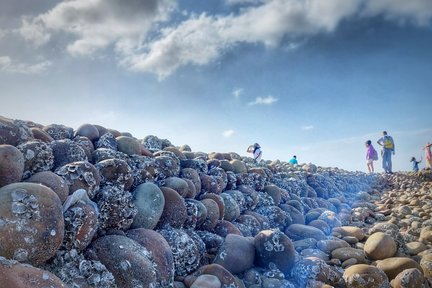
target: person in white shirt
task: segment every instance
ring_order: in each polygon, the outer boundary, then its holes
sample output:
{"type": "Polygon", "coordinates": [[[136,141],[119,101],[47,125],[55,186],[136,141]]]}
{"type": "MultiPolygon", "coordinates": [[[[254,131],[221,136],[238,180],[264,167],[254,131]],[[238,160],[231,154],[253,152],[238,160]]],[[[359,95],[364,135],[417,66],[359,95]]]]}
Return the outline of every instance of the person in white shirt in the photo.
{"type": "Polygon", "coordinates": [[[257,143],[255,143],[255,144],[248,147],[247,152],[252,153],[253,153],[253,157],[255,162],[258,163],[261,161],[262,155],[262,151],[260,145],[257,143]]]}

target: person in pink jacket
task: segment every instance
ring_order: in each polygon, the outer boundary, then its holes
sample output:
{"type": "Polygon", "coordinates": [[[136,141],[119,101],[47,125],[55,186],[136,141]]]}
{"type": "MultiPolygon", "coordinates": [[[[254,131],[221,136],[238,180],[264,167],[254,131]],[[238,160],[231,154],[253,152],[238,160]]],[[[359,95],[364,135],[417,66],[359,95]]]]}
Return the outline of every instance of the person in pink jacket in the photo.
{"type": "Polygon", "coordinates": [[[421,149],[425,150],[426,165],[426,169],[432,169],[432,154],[431,149],[432,145],[430,142],[421,149]]]}
{"type": "Polygon", "coordinates": [[[373,161],[378,160],[378,154],[371,143],[371,140],[367,140],[365,143],[365,145],[367,149],[366,156],[366,160],[369,173],[373,173],[374,171],[373,161]]]}

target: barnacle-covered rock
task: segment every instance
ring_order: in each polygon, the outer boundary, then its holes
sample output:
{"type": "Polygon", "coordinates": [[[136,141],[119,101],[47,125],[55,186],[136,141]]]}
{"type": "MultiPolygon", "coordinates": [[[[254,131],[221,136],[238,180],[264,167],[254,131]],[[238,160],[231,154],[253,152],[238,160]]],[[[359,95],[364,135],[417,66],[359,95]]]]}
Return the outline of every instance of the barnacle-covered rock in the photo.
{"type": "Polygon", "coordinates": [[[216,234],[206,231],[196,230],[197,235],[199,236],[205,245],[206,252],[209,254],[216,255],[216,254],[224,242],[224,238],[216,234]]]}
{"type": "Polygon", "coordinates": [[[80,251],[84,250],[91,242],[98,229],[98,213],[92,205],[79,202],[74,205],[64,212],[65,232],[63,243],[63,245],[67,250],[74,249],[80,251]]]}
{"type": "Polygon", "coordinates": [[[43,268],[52,272],[70,287],[79,287],[86,288],[97,287],[116,288],[114,277],[100,261],[90,260],[87,259],[75,249],[68,250],[58,250],[55,256],[42,266],[43,268]]]}
{"type": "Polygon", "coordinates": [[[31,131],[28,127],[23,121],[19,120],[14,120],[10,119],[0,116],[0,144],[6,144],[16,146],[29,140],[34,137],[31,131]]]}
{"type": "Polygon", "coordinates": [[[199,245],[198,245],[193,238],[183,231],[179,229],[175,229],[167,225],[163,229],[158,231],[166,240],[170,246],[174,258],[175,276],[185,276],[190,273],[196,270],[199,266],[200,260],[203,255],[199,245]]]}
{"type": "Polygon", "coordinates": [[[374,266],[363,264],[356,264],[358,265],[353,265],[346,269],[343,274],[343,278],[348,288],[389,288],[390,286],[389,280],[385,273],[381,270],[374,266]]]}
{"type": "Polygon", "coordinates": [[[280,208],[287,213],[291,217],[292,223],[293,224],[300,224],[304,225],[305,224],[305,220],[304,216],[299,210],[292,206],[287,204],[283,204],[279,205],[279,209],[280,208]]]}
{"type": "Polygon", "coordinates": [[[175,228],[181,228],[186,220],[187,218],[187,211],[185,201],[176,191],[170,188],[166,187],[160,187],[161,192],[162,191],[164,199],[165,199],[165,203],[162,214],[157,225],[158,228],[162,228],[164,226],[168,224],[175,228]]]}
{"type": "Polygon", "coordinates": [[[285,228],[285,227],[289,226],[292,222],[291,216],[285,212],[280,208],[272,205],[273,206],[262,206],[257,209],[256,212],[261,215],[265,216],[268,220],[272,228],[278,228],[282,230],[282,232],[285,228]]]}
{"type": "Polygon", "coordinates": [[[43,129],[46,132],[55,140],[70,139],[72,139],[73,135],[73,128],[62,125],[56,124],[49,124],[51,125],[44,126],[43,129]]]}
{"type": "Polygon", "coordinates": [[[99,219],[100,221],[100,228],[105,229],[113,229],[126,230],[130,227],[137,212],[136,208],[132,201],[132,197],[131,193],[122,189],[121,187],[113,185],[105,185],[97,192],[95,199],[100,211],[99,219]]]}
{"type": "Polygon", "coordinates": [[[164,152],[171,156],[159,156],[155,157],[154,161],[155,163],[155,175],[156,180],[166,179],[166,178],[174,176],[178,176],[180,172],[180,161],[173,153],[166,151],[164,152]]]}
{"type": "Polygon", "coordinates": [[[229,234],[234,234],[243,236],[243,235],[236,225],[235,225],[231,222],[224,220],[218,220],[217,224],[213,230],[214,232],[215,233],[223,237],[225,237],[229,234]]]}
{"type": "Polygon", "coordinates": [[[97,162],[95,166],[100,175],[101,179],[101,185],[118,185],[127,191],[132,187],[133,182],[132,171],[130,167],[126,161],[119,159],[107,159],[97,162]]]}
{"type": "Polygon", "coordinates": [[[295,259],[295,250],[293,245],[290,239],[284,234],[278,230],[263,230],[255,236],[254,241],[256,251],[255,260],[256,264],[264,268],[268,268],[274,265],[286,275],[289,273],[294,265],[295,259]]]}
{"type": "Polygon", "coordinates": [[[118,150],[117,141],[113,134],[112,134],[108,132],[100,136],[98,140],[95,143],[95,147],[96,149],[100,148],[104,148],[109,149],[116,151],[118,150]]]}
{"type": "Polygon", "coordinates": [[[137,209],[137,213],[132,224],[131,228],[142,228],[151,229],[155,228],[160,219],[164,209],[165,203],[165,198],[163,193],[160,188],[156,185],[152,183],[144,183],[137,186],[134,190],[132,194],[132,201],[137,209]]]}
{"type": "Polygon", "coordinates": [[[185,199],[185,204],[187,213],[187,217],[185,222],[184,223],[183,227],[186,229],[194,229],[198,226],[202,224],[205,220],[207,216],[207,210],[205,206],[201,202],[194,199],[185,199]]]}
{"type": "Polygon", "coordinates": [[[72,140],[76,143],[80,145],[84,150],[89,161],[89,162],[93,162],[93,155],[94,149],[95,149],[93,144],[87,137],[81,136],[75,136],[72,140]]]}
{"type": "Polygon", "coordinates": [[[392,287],[397,288],[415,288],[422,287],[425,278],[422,272],[416,268],[409,268],[411,269],[406,269],[399,273],[396,277],[392,282],[392,287]]]}
{"type": "Polygon", "coordinates": [[[4,145],[0,145],[0,187],[13,183],[20,181],[23,175],[25,161],[22,153],[16,147],[6,144],[2,144],[4,145]]]}
{"type": "Polygon", "coordinates": [[[39,172],[35,174],[29,178],[25,180],[26,182],[39,183],[46,186],[50,188],[57,194],[63,204],[69,194],[69,188],[65,180],[61,177],[54,173],[50,171],[42,171],[44,172],[39,172]]]}
{"type": "Polygon", "coordinates": [[[226,187],[228,182],[227,175],[223,169],[221,168],[211,168],[213,169],[209,169],[208,174],[209,175],[213,177],[216,180],[217,184],[217,189],[216,193],[218,194],[225,190],[226,187]]]}
{"type": "Polygon", "coordinates": [[[255,248],[253,238],[248,238],[241,236],[232,234],[228,234],[225,239],[225,242],[219,250],[217,255],[213,263],[218,264],[222,266],[229,271],[234,274],[238,274],[250,269],[253,265],[255,254],[255,248]]]}
{"type": "Polygon", "coordinates": [[[104,160],[111,159],[119,159],[124,161],[128,163],[130,162],[130,157],[126,154],[122,152],[111,149],[105,148],[99,148],[95,150],[94,149],[93,156],[92,154],[94,163],[97,163],[104,160]]]}
{"type": "Polygon", "coordinates": [[[52,150],[49,145],[39,140],[34,140],[32,141],[26,142],[19,145],[17,147],[23,155],[24,159],[24,168],[23,179],[29,178],[29,177],[38,172],[46,171],[50,171],[53,167],[54,163],[54,158],[52,150]]]}
{"type": "Polygon", "coordinates": [[[62,288],[67,288],[66,284],[60,280],[57,276],[48,271],[37,268],[26,264],[22,264],[17,261],[13,260],[9,260],[5,258],[0,256],[0,271],[1,287],[6,288],[28,287],[39,288],[51,287],[62,288]]]}
{"type": "Polygon", "coordinates": [[[148,156],[132,155],[128,163],[132,170],[133,182],[132,189],[134,189],[141,184],[147,182],[154,182],[155,174],[155,168],[154,159],[148,156]]]}
{"type": "Polygon", "coordinates": [[[160,139],[156,136],[152,135],[149,135],[145,137],[141,142],[144,147],[145,148],[153,152],[156,151],[162,150],[166,147],[172,146],[172,145],[169,140],[165,139],[160,139]]]}
{"type": "Polygon", "coordinates": [[[230,162],[233,168],[233,172],[236,174],[246,173],[247,172],[247,168],[244,162],[236,159],[231,161],[230,162]]]}
{"type": "Polygon", "coordinates": [[[99,238],[92,242],[86,253],[90,259],[99,261],[106,266],[109,272],[113,274],[116,283],[118,287],[125,287],[129,288],[142,287],[156,287],[157,283],[156,263],[153,260],[152,254],[144,247],[139,244],[135,241],[125,236],[115,235],[107,235],[99,238]]]}
{"type": "Polygon", "coordinates": [[[197,171],[191,168],[184,168],[180,170],[180,172],[179,177],[183,179],[187,179],[191,180],[195,187],[197,193],[201,192],[201,181],[199,175],[197,171]]]}
{"type": "Polygon", "coordinates": [[[69,195],[79,189],[84,189],[87,193],[90,198],[93,199],[99,187],[101,180],[99,173],[95,166],[90,163],[86,161],[80,161],[69,163],[56,169],[55,173],[63,178],[66,182],[69,188],[69,195]]]}
{"type": "Polygon", "coordinates": [[[128,230],[126,234],[128,237],[134,240],[149,251],[151,253],[153,260],[157,267],[156,271],[156,275],[157,283],[162,287],[172,287],[174,280],[174,260],[172,252],[170,247],[168,243],[163,236],[155,231],[147,229],[140,228],[136,229],[128,230]]]}
{"type": "Polygon", "coordinates": [[[75,132],[75,136],[83,136],[87,138],[92,142],[98,139],[100,135],[99,136],[99,131],[94,125],[86,123],[79,126],[75,132]]]}
{"type": "Polygon", "coordinates": [[[14,183],[0,188],[0,255],[10,259],[13,259],[35,265],[42,263],[53,256],[62,243],[64,232],[64,223],[61,202],[57,195],[49,188],[45,186],[32,183],[14,183]],[[18,242],[17,239],[23,239],[18,242]]]}
{"type": "Polygon", "coordinates": [[[309,285],[313,281],[317,281],[327,283],[331,285],[331,287],[344,287],[344,282],[342,278],[343,270],[339,268],[333,267],[327,264],[321,259],[314,257],[308,257],[296,262],[294,267],[291,272],[292,277],[299,286],[297,287],[314,287],[309,285]]]}
{"type": "Polygon", "coordinates": [[[260,230],[261,232],[261,225],[259,221],[254,217],[250,215],[241,215],[234,221],[237,221],[233,224],[238,223],[239,223],[246,226],[249,230],[251,232],[251,236],[254,236],[259,233],[260,230]]]}
{"type": "Polygon", "coordinates": [[[88,161],[87,155],[81,145],[69,139],[62,140],[56,140],[50,143],[53,152],[54,158],[54,169],[55,169],[64,165],[72,162],[83,161],[88,161]]]}

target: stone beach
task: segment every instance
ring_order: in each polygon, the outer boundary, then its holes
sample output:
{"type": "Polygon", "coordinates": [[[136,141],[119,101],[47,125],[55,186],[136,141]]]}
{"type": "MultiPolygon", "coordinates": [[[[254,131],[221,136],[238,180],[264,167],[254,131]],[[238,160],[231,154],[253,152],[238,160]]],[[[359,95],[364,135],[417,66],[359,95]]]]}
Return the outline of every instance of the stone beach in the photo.
{"type": "Polygon", "coordinates": [[[91,287],[260,288],[346,287],[351,288],[432,288],[432,171],[386,174],[368,174],[307,164],[293,165],[279,160],[254,163],[253,159],[233,152],[194,152],[189,145],[176,146],[166,139],[151,136],[133,135],[97,125],[84,124],[76,129],[59,124],[42,125],[29,121],[8,119],[0,116],[0,276],[2,288],[31,287],[91,287]]]}

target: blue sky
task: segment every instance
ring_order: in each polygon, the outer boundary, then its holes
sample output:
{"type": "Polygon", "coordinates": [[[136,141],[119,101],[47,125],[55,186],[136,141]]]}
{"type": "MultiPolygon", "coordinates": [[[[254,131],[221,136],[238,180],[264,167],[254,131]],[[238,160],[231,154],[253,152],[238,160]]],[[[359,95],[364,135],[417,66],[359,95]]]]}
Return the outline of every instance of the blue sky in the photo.
{"type": "MultiPolygon", "coordinates": [[[[76,128],[85,122],[130,132],[137,138],[153,135],[168,139],[175,145],[189,144],[194,151],[236,152],[245,156],[247,145],[257,142],[262,145],[264,159],[288,161],[295,153],[301,162],[354,170],[366,171],[364,142],[369,139],[375,143],[385,129],[395,138],[394,170],[409,170],[411,156],[421,157],[421,146],[432,140],[432,0],[247,0],[203,1],[145,0],[122,1],[116,0],[23,1],[3,0],[0,11],[0,115],[12,118],[30,120],[43,124],[59,123],[76,128]]],[[[376,163],[377,171],[382,171],[380,163],[376,163]]]]}

